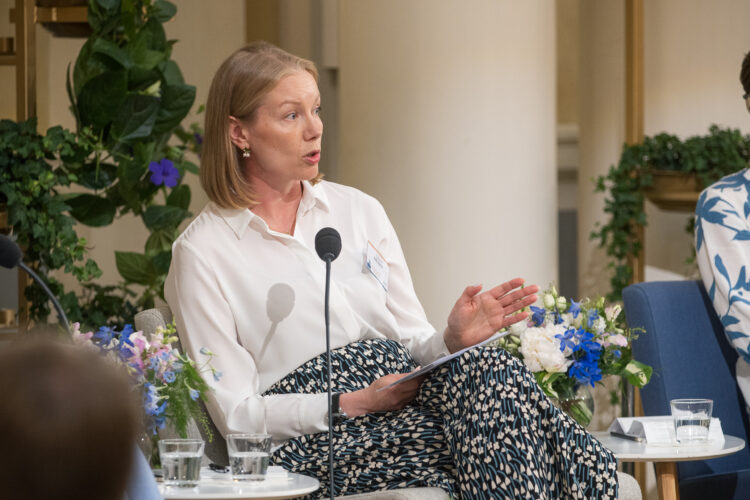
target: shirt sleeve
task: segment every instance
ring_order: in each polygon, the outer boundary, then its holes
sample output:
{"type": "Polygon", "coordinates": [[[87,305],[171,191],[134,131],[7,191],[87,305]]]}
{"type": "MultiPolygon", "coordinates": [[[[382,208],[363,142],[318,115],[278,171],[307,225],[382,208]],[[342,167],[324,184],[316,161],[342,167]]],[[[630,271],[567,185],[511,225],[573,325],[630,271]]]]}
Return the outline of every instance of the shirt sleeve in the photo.
{"type": "Polygon", "coordinates": [[[386,306],[394,317],[398,326],[397,334],[398,338],[394,339],[404,344],[418,363],[425,365],[442,356],[449,354],[442,331],[437,331],[429,322],[422,306],[416,294],[404,254],[397,235],[382,205],[377,203],[385,234],[384,249],[385,257],[388,262],[389,272],[389,282],[386,306]]]}
{"type": "Polygon", "coordinates": [[[213,421],[223,435],[234,432],[268,432],[276,442],[306,434],[326,431],[327,394],[295,394],[263,396],[259,393],[259,378],[256,364],[252,356],[238,341],[232,310],[222,291],[220,279],[194,246],[182,239],[174,243],[172,263],[165,287],[165,295],[174,315],[183,348],[190,357],[200,365],[205,356],[199,352],[205,346],[215,354],[210,363],[222,375],[216,380],[209,371],[202,374],[212,390],[208,393],[207,408],[213,421]]]}
{"type": "Polygon", "coordinates": [[[748,274],[750,267],[750,234],[747,217],[750,210],[745,190],[727,189],[722,191],[709,188],[701,194],[696,210],[696,225],[695,229],[696,249],[696,256],[702,280],[731,345],[745,362],[750,362],[750,282],[748,274]]]}

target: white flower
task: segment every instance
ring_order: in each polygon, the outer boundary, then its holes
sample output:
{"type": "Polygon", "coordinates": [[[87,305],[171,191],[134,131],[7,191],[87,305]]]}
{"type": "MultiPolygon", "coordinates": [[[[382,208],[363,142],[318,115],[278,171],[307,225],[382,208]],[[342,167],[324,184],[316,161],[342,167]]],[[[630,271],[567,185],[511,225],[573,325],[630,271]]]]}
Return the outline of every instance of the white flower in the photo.
{"type": "Polygon", "coordinates": [[[519,321],[509,326],[508,329],[511,335],[518,337],[527,329],[527,321],[519,321]]]}
{"type": "Polygon", "coordinates": [[[544,308],[549,309],[551,309],[555,307],[555,296],[550,293],[544,293],[543,296],[543,304],[544,308]]]}
{"type": "Polygon", "coordinates": [[[613,334],[615,335],[609,334],[604,340],[602,344],[603,346],[616,345],[623,347],[627,347],[628,343],[627,339],[624,335],[620,334],[613,334]]]}
{"type": "Polygon", "coordinates": [[[557,308],[560,310],[565,310],[567,307],[567,301],[565,297],[560,295],[557,299],[557,308]]]}
{"type": "Polygon", "coordinates": [[[548,325],[544,327],[535,327],[526,329],[521,335],[521,345],[519,350],[523,357],[524,362],[532,372],[546,371],[550,373],[556,372],[565,373],[572,362],[568,360],[560,349],[560,340],[554,337],[557,335],[564,335],[566,330],[565,326],[559,324],[557,325],[548,325]]]}
{"type": "Polygon", "coordinates": [[[604,319],[605,318],[599,317],[594,320],[594,321],[592,325],[592,328],[596,334],[600,335],[605,332],[604,331],[606,327],[606,323],[604,319]]]}
{"type": "Polygon", "coordinates": [[[617,304],[618,305],[607,306],[605,309],[605,316],[608,321],[614,321],[619,315],[622,309],[621,305],[617,304]]]}

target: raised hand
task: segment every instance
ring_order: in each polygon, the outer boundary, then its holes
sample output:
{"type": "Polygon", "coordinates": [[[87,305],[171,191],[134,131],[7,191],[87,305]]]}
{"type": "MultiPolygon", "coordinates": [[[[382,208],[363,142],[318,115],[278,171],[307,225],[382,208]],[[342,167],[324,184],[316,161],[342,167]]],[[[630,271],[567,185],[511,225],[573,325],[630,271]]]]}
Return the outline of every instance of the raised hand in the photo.
{"type": "Polygon", "coordinates": [[[502,328],[522,320],[528,316],[528,312],[519,312],[524,308],[534,303],[537,299],[535,293],[539,290],[536,285],[520,288],[524,282],[522,278],[517,278],[480,293],[482,285],[470,286],[466,288],[455,304],[448,318],[448,325],[444,333],[444,339],[449,350],[454,352],[482,341],[486,339],[502,328]]]}

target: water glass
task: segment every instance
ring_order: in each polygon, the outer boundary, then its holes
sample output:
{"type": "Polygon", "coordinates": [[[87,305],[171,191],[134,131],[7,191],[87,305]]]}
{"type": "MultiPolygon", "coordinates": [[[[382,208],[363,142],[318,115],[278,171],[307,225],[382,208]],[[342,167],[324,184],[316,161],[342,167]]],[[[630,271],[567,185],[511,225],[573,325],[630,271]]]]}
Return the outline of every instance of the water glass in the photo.
{"type": "Polygon", "coordinates": [[[257,481],[265,479],[270,457],[271,440],[271,436],[267,434],[249,433],[244,433],[240,434],[228,434],[226,438],[227,448],[233,481],[257,481]]]}
{"type": "Polygon", "coordinates": [[[204,441],[200,439],[165,439],[158,442],[159,453],[162,467],[164,484],[168,486],[189,487],[196,487],[200,478],[200,472],[201,462],[204,451],[204,441]]]}
{"type": "Polygon", "coordinates": [[[674,421],[676,440],[680,443],[693,443],[707,440],[712,412],[713,401],[709,399],[675,399],[670,401],[672,417],[674,421]]]}

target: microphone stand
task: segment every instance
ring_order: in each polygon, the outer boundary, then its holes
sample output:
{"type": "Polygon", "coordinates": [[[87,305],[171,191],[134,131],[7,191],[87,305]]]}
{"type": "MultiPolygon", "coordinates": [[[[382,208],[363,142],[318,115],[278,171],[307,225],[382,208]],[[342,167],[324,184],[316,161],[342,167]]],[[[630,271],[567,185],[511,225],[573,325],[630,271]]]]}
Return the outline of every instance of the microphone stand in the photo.
{"type": "Polygon", "coordinates": [[[332,368],[330,342],[330,328],[329,303],[331,262],[336,259],[341,251],[341,237],[337,230],[330,227],[326,227],[318,231],[315,237],[315,249],[317,254],[326,264],[326,275],[324,309],[326,336],[327,380],[328,416],[329,444],[330,497],[331,500],[334,500],[335,492],[334,467],[333,436],[333,427],[334,419],[332,399],[332,368]]]}
{"type": "Polygon", "coordinates": [[[329,296],[330,284],[331,262],[330,254],[327,254],[325,259],[326,267],[326,276],[324,306],[326,337],[327,373],[328,422],[329,432],[329,461],[330,483],[330,499],[334,500],[335,493],[334,476],[333,430],[332,385],[332,368],[330,342],[329,296]]]}
{"type": "Polygon", "coordinates": [[[43,289],[48,297],[52,302],[60,321],[64,326],[66,333],[70,334],[71,330],[66,316],[59,302],[41,278],[29,267],[21,261],[19,260],[16,265],[30,275],[43,289]]]}

